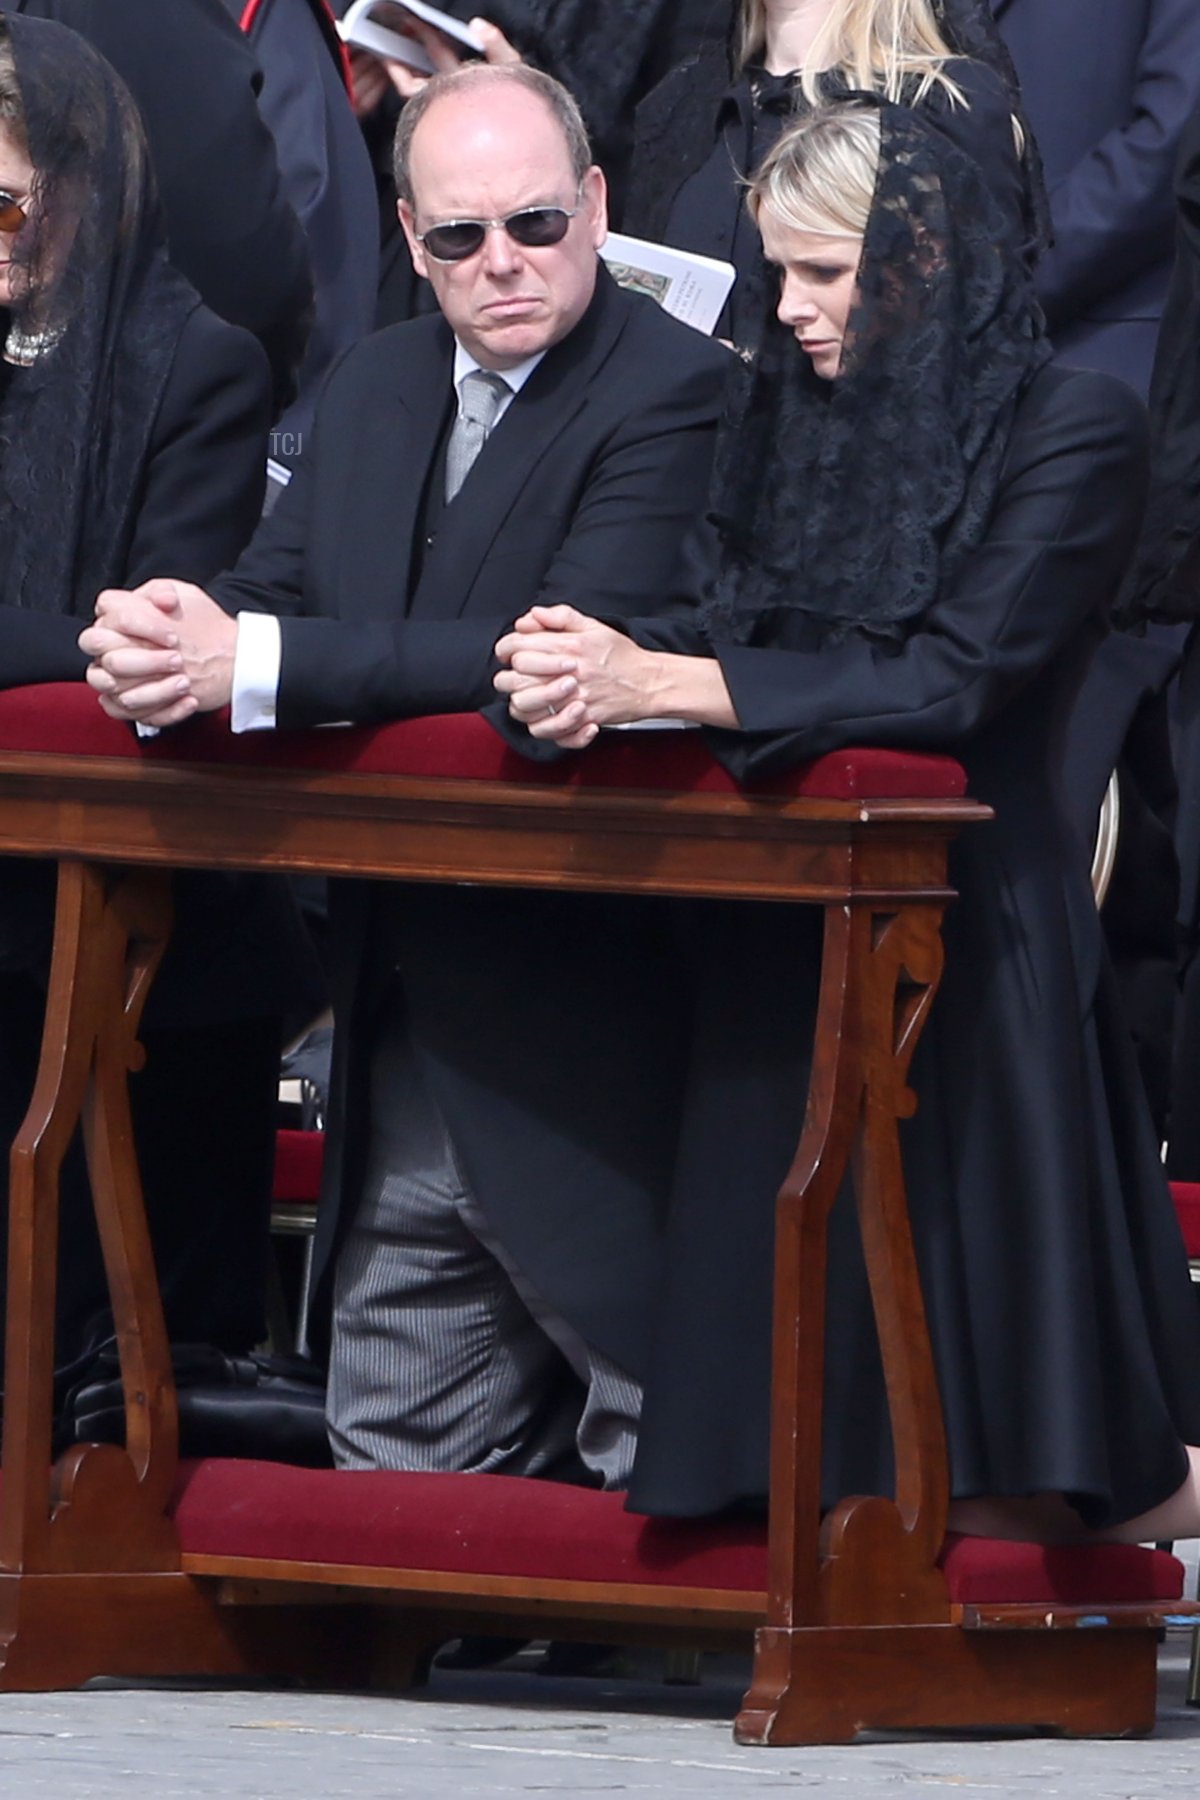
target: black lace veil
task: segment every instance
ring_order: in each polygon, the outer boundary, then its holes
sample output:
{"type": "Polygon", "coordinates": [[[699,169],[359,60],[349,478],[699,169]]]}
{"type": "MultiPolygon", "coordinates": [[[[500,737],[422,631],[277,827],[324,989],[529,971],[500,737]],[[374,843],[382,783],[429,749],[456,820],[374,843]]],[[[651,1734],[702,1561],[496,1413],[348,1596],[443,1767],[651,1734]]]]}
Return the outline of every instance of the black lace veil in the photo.
{"type": "Polygon", "coordinates": [[[881,156],[840,374],[832,383],[817,378],[807,357],[764,301],[763,341],[735,376],[714,475],[711,512],[722,542],[721,572],[704,606],[703,624],[711,639],[796,645],[835,642],[855,632],[899,642],[984,534],[995,500],[1013,415],[1023,387],[1050,355],[1027,272],[1005,243],[1002,218],[975,164],[912,111],[881,104],[881,156]]]}
{"type": "Polygon", "coordinates": [[[34,177],[30,221],[17,236],[12,252],[14,304],[0,315],[12,369],[0,408],[0,500],[7,533],[5,603],[89,617],[97,590],[123,577],[149,438],[184,321],[199,303],[196,293],[166,262],[162,229],[139,118],[125,86],[102,58],[72,30],[53,22],[10,15],[0,22],[0,43],[10,43],[34,177]]]}

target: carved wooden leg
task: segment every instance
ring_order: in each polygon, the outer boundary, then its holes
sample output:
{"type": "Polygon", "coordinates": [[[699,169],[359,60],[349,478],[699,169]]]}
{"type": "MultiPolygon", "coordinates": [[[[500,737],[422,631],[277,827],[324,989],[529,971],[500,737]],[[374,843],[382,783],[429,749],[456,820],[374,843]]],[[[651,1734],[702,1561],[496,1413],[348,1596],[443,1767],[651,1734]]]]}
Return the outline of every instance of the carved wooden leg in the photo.
{"type": "Polygon", "coordinates": [[[944,1583],[936,1564],[944,1529],[947,1494],[946,1455],[939,1397],[906,1209],[897,1122],[914,1109],[907,1071],[941,974],[940,903],[920,901],[882,912],[873,903],[828,907],[811,1090],[800,1147],[780,1197],[777,1228],[768,1626],[759,1635],[754,1680],[736,1725],[737,1737],[746,1742],[843,1741],[857,1727],[826,1706],[820,1725],[796,1722],[798,1634],[821,1626],[945,1621],[950,1616],[944,1583]],[[896,1445],[897,1499],[845,1500],[821,1523],[821,1452],[828,1216],[851,1161],[896,1445]],[[817,1728],[820,1739],[791,1735],[817,1728]]]}
{"type": "Polygon", "coordinates": [[[67,1685],[105,1671],[152,1672],[169,1656],[168,1667],[241,1666],[211,1608],[181,1573],[174,1529],[165,1513],[177,1464],[174,1401],[167,1341],[142,1204],[129,1117],[126,1074],[141,1061],[136,1036],[145,995],[166,943],[171,915],[166,877],[65,862],[60,867],[53,957],[40,1062],[33,1100],[11,1152],[3,1481],[0,1491],[0,1685],[22,1688],[67,1685]],[[129,1451],[112,1446],[76,1446],[51,1470],[51,1449],[59,1175],[65,1150],[82,1120],[117,1328],[130,1417],[129,1451]]]}

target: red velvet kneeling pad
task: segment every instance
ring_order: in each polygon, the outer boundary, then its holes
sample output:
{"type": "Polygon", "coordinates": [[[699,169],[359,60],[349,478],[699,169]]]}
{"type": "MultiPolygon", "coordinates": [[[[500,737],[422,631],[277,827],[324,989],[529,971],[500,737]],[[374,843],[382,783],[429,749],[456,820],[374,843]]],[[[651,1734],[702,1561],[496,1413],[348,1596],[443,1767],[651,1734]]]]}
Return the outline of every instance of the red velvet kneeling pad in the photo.
{"type": "Polygon", "coordinates": [[[1181,1229],[1187,1255],[1193,1259],[1200,1259],[1200,1183],[1171,1182],[1170,1187],[1171,1195],[1181,1229]]]}
{"type": "MultiPolygon", "coordinates": [[[[108,718],[84,683],[63,683],[0,691],[0,753],[23,752],[378,775],[490,780],[558,786],[717,793],[737,793],[737,785],[713,759],[696,731],[609,732],[585,754],[567,756],[551,763],[535,763],[510,747],[479,713],[464,713],[401,721],[376,727],[331,727],[298,732],[262,732],[233,736],[226,712],[199,718],[152,739],[139,739],[132,729],[108,718]]],[[[755,791],[817,799],[958,798],[966,791],[963,770],[951,757],[866,748],[841,750],[755,787],[755,791]]]]}
{"type": "Polygon", "coordinates": [[[319,1197],[325,1150],[325,1134],[321,1131],[284,1128],[276,1132],[272,1198],[276,1204],[316,1203],[319,1197]]]}
{"type": "MultiPolygon", "coordinates": [[[[209,1459],[182,1465],[175,1498],[175,1518],[185,1553],[550,1580],[704,1588],[761,1593],[767,1586],[766,1525],[752,1523],[646,1519],[625,1511],[623,1497],[561,1484],[500,1476],[309,1470],[276,1463],[209,1459]]],[[[950,1537],[941,1558],[953,1602],[1094,1605],[1177,1600],[1183,1593],[1184,1567],[1169,1553],[1123,1545],[1066,1549],[950,1537]]]]}

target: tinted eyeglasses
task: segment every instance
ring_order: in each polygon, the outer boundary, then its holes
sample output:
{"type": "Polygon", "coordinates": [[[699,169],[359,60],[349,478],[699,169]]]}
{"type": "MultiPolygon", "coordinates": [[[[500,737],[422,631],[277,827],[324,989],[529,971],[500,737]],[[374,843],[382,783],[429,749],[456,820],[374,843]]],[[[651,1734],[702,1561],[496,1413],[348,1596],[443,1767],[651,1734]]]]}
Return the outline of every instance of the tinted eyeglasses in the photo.
{"type": "Polygon", "coordinates": [[[482,248],[488,229],[503,229],[514,242],[523,247],[536,248],[552,246],[564,240],[571,220],[581,211],[578,203],[571,209],[555,206],[541,206],[522,209],[503,218],[454,220],[431,226],[426,232],[414,234],[429,256],[442,263],[456,263],[475,255],[482,248]]]}
{"type": "Polygon", "coordinates": [[[0,191],[0,232],[15,234],[27,223],[28,215],[24,205],[6,191],[0,191]]]}

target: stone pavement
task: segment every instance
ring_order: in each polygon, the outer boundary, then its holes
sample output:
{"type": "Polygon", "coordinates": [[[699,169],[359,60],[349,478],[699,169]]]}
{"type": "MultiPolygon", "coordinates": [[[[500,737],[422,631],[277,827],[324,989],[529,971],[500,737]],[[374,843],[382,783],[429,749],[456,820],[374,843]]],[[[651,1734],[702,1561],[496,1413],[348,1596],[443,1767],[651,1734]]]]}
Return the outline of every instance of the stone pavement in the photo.
{"type": "Polygon", "coordinates": [[[145,1685],[132,1689],[102,1682],[73,1695],[0,1695],[0,1792],[6,1800],[81,1800],[99,1796],[178,1800],[227,1795],[236,1800],[461,1800],[523,1795],[736,1796],[805,1791],[842,1800],[898,1800],[950,1790],[991,1800],[1153,1800],[1200,1795],[1200,1713],[1183,1705],[1190,1633],[1172,1631],[1162,1654],[1160,1721],[1153,1739],[1119,1742],[1068,1742],[1057,1739],[872,1738],[849,1748],[770,1751],[740,1748],[732,1743],[728,1722],[744,1685],[745,1665],[732,1658],[707,1659],[700,1687],[664,1687],[649,1652],[640,1657],[636,1680],[555,1680],[528,1673],[436,1674],[429,1691],[409,1698],[145,1685]]]}

